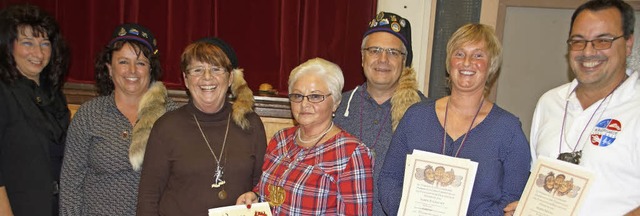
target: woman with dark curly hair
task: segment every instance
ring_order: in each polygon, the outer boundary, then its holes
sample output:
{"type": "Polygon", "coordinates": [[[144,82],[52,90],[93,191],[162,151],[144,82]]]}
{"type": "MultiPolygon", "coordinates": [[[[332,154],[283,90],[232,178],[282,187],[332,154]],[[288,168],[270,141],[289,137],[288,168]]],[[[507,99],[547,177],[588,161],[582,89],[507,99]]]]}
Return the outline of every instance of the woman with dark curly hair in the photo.
{"type": "Polygon", "coordinates": [[[60,206],[61,215],[99,215],[107,213],[111,215],[135,215],[136,201],[140,171],[149,133],[155,121],[166,112],[178,108],[176,104],[167,97],[167,90],[159,79],[162,73],[155,39],[152,33],[146,28],[137,24],[124,24],[117,27],[114,31],[112,40],[108,44],[99,54],[95,62],[96,84],[100,96],[83,104],[75,115],[71,123],[66,144],[64,163],[62,168],[60,206]]]}
{"type": "Polygon", "coordinates": [[[47,14],[41,9],[31,5],[14,5],[0,11],[0,215],[57,215],[57,188],[64,146],[65,134],[69,123],[70,113],[67,107],[67,103],[61,89],[68,66],[67,48],[60,34],[59,27],[54,18],[47,14]]]}

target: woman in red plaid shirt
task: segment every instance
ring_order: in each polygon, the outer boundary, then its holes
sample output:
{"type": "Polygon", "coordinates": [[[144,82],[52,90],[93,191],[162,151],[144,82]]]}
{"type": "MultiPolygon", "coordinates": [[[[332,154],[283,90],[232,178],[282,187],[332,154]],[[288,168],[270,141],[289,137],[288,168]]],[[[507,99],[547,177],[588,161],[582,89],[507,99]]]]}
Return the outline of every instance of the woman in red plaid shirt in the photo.
{"type": "Polygon", "coordinates": [[[294,118],[299,124],[295,127],[284,129],[275,134],[267,147],[261,180],[253,190],[242,195],[237,200],[237,204],[248,204],[259,201],[268,201],[274,215],[371,215],[373,196],[373,159],[370,150],[357,138],[334,125],[331,117],[341,101],[341,92],[344,82],[341,69],[335,64],[318,57],[301,64],[292,71],[289,78],[289,97],[294,118]]]}

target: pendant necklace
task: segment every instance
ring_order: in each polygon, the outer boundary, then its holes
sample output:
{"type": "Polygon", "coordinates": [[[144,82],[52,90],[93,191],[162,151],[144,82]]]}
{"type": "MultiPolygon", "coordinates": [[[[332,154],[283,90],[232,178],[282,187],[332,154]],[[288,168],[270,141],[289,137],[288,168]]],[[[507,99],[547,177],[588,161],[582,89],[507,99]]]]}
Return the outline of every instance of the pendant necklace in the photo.
{"type": "MultiPolygon", "coordinates": [[[[604,98],[602,100],[598,105],[594,111],[580,134],[576,143],[571,149],[571,152],[566,152],[562,153],[561,149],[563,138],[565,131],[565,127],[567,112],[569,101],[569,96],[576,91],[577,86],[571,91],[567,97],[565,105],[561,129],[559,149],[558,151],[559,153],[557,159],[575,164],[579,164],[582,154],[582,149],[575,151],[580,143],[582,137],[584,133],[588,127],[593,118],[603,104],[624,81],[627,78],[625,78],[604,98]]],[[[604,113],[604,109],[601,114],[604,113]]]]}
{"type": "MultiPolygon", "coordinates": [[[[378,130],[377,134],[374,140],[372,145],[370,147],[372,154],[375,158],[376,150],[375,152],[375,147],[379,139],[380,135],[382,131],[385,127],[385,124],[389,117],[389,111],[391,110],[387,110],[384,114],[384,119],[378,130]]],[[[361,93],[362,101],[360,105],[360,138],[364,137],[363,130],[363,109],[365,101],[364,100],[364,93],[361,93]]]]}
{"type": "MultiPolygon", "coordinates": [[[[480,111],[483,105],[484,101],[484,97],[482,97],[480,105],[472,120],[472,121],[462,141],[455,154],[451,156],[457,157],[459,154],[467,138],[480,111]]],[[[450,96],[447,101],[446,107],[445,109],[445,113],[443,125],[444,129],[443,139],[442,150],[442,154],[445,155],[446,145],[447,130],[446,127],[448,111],[449,104],[451,96],[450,96]]]]}
{"type": "MultiPolygon", "coordinates": [[[[289,164],[288,168],[280,175],[280,179],[279,182],[277,176],[273,183],[280,182],[277,184],[282,186],[277,186],[273,184],[268,184],[267,187],[269,194],[266,198],[270,206],[275,207],[281,206],[284,202],[286,198],[286,191],[284,188],[284,184],[286,179],[284,174],[288,172],[291,168],[296,167],[292,165],[294,164],[289,164]]],[[[296,134],[294,135],[299,141],[307,143],[315,141],[315,144],[307,149],[300,162],[306,158],[313,148],[315,148],[334,126],[332,121],[330,127],[321,134],[318,139],[313,139],[306,142],[302,139],[300,135],[301,131],[299,127],[296,131],[296,134]]],[[[286,159],[282,159],[285,161],[291,161],[289,154],[289,150],[284,146],[284,152],[286,159]]],[[[274,176],[277,174],[279,169],[282,164],[280,161],[276,166],[274,172],[274,176]]],[[[296,145],[295,140],[293,145],[296,145]]]]}
{"type": "MultiPolygon", "coordinates": [[[[231,113],[229,113],[225,134],[223,141],[222,147],[220,153],[220,157],[216,156],[206,136],[203,131],[195,114],[192,115],[200,132],[216,162],[216,169],[214,175],[214,182],[211,186],[211,188],[219,188],[223,186],[221,190],[218,194],[219,199],[223,200],[227,198],[227,193],[225,190],[223,185],[226,183],[223,179],[224,169],[223,165],[222,167],[220,163],[223,156],[228,134],[230,122],[230,117],[231,113]]],[[[226,157],[225,162],[226,164],[226,157]]]]}

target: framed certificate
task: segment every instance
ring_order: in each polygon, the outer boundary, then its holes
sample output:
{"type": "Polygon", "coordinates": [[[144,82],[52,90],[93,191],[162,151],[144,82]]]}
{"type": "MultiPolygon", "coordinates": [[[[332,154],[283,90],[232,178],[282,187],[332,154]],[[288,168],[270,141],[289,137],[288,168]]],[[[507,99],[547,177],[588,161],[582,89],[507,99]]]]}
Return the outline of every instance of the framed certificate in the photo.
{"type": "Polygon", "coordinates": [[[593,173],[580,166],[562,161],[545,157],[540,157],[536,162],[515,212],[514,215],[538,215],[543,216],[550,215],[577,215],[580,207],[589,188],[593,181],[593,173]]]}
{"type": "Polygon", "coordinates": [[[256,203],[252,204],[249,210],[246,205],[238,205],[214,208],[208,210],[208,216],[272,216],[270,207],[266,201],[261,203],[256,203]]]}
{"type": "Polygon", "coordinates": [[[466,159],[457,158],[418,150],[414,150],[407,158],[403,186],[403,192],[398,215],[425,215],[429,216],[444,215],[466,215],[467,210],[473,186],[477,169],[477,163],[466,159]]]}

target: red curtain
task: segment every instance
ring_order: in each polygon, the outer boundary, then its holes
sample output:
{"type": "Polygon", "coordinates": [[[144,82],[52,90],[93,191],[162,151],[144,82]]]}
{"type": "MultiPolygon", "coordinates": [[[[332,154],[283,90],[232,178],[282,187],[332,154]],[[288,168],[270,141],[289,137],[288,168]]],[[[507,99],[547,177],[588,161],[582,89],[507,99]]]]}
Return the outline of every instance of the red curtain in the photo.
{"type": "Polygon", "coordinates": [[[163,80],[171,89],[184,89],[179,68],[181,51],[192,41],[207,36],[217,36],[228,42],[237,52],[240,67],[245,69],[245,78],[255,93],[260,83],[270,83],[282,93],[286,93],[288,74],[297,65],[311,58],[321,57],[340,65],[345,75],[345,90],[351,89],[364,81],[361,66],[360,43],[369,20],[375,16],[377,0],[180,0],[35,0],[2,0],[0,4],[3,8],[10,4],[28,2],[37,5],[50,12],[59,22],[64,36],[71,47],[72,59],[68,82],[93,83],[93,67],[95,56],[110,39],[113,29],[119,24],[125,22],[136,22],[148,27],[156,36],[164,70],[163,80]]]}

